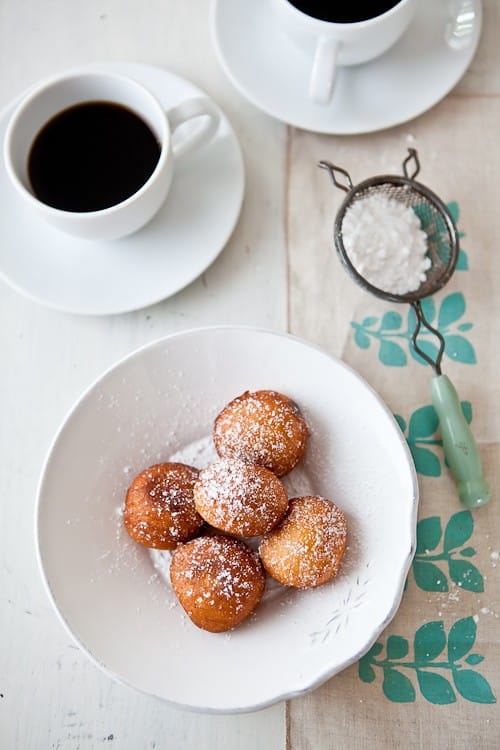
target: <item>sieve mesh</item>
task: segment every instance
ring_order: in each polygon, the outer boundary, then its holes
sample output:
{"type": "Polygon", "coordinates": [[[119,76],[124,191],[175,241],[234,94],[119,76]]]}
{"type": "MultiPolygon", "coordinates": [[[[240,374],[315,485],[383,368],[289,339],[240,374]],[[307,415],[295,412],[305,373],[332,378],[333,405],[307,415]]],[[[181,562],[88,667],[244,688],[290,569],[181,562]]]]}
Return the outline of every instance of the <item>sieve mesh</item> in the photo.
{"type": "Polygon", "coordinates": [[[445,343],[444,337],[426,318],[420,301],[442,288],[447,282],[455,269],[459,251],[458,233],[449,209],[436,194],[414,179],[420,170],[420,163],[415,149],[408,149],[408,155],[403,163],[403,176],[393,175],[375,176],[354,186],[348,171],[328,161],[320,161],[318,166],[328,171],[334,185],[348,193],[337,213],[334,225],[334,238],[337,251],[341,261],[354,280],[367,291],[385,300],[410,303],[415,313],[415,327],[411,338],[414,349],[440,375],[445,343]],[[414,211],[420,220],[421,228],[427,234],[427,255],[431,262],[425,278],[417,290],[403,294],[397,294],[375,287],[355,268],[344,245],[342,227],[347,211],[356,203],[374,194],[398,201],[414,211]],[[438,352],[432,358],[417,340],[423,327],[438,340],[438,352]]]}
{"type": "Polygon", "coordinates": [[[337,214],[334,229],[335,245],[342,261],[347,269],[359,284],[376,295],[385,299],[401,302],[412,302],[423,298],[434,293],[448,281],[455,268],[458,256],[458,235],[448,209],[442,201],[424,186],[408,178],[390,175],[372,178],[361,183],[350,190],[337,214]],[[342,230],[344,217],[351,206],[373,194],[381,195],[398,201],[414,211],[420,220],[421,228],[427,235],[427,255],[431,261],[431,266],[427,272],[426,277],[417,290],[406,294],[395,294],[373,286],[357,271],[350,259],[344,244],[342,230]]]}

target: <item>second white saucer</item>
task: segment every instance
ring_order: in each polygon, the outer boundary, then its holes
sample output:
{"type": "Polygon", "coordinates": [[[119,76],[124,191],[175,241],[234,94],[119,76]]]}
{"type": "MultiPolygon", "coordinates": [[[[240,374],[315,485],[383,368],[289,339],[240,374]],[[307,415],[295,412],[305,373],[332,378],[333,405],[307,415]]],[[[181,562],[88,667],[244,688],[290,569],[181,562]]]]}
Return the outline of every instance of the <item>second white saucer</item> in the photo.
{"type": "MultiPolygon", "coordinates": [[[[123,239],[107,242],[83,240],[59,232],[31,211],[15,192],[7,177],[4,164],[0,159],[0,277],[19,292],[46,306],[64,311],[83,314],[112,314],[135,310],[163,300],[183,288],[201,274],[215,259],[230,237],[240,213],[244,190],[244,168],[239,144],[229,121],[222,114],[219,130],[211,142],[177,165],[171,190],[164,205],[152,221],[138,232],[123,239]]],[[[132,63],[107,63],[84,67],[117,71],[135,78],[149,88],[167,108],[187,98],[204,94],[193,84],[163,69],[132,63]]],[[[0,115],[0,141],[3,137],[12,108],[0,115]]]]}
{"type": "Polygon", "coordinates": [[[315,104],[308,97],[309,77],[312,62],[304,52],[293,44],[283,30],[277,27],[268,0],[212,0],[212,33],[219,60],[228,77],[246,98],[268,114],[288,124],[310,131],[339,135],[372,132],[406,122],[432,107],[454,87],[469,66],[479,41],[482,16],[480,0],[473,0],[474,14],[457,48],[447,42],[447,28],[450,21],[448,3],[434,0],[419,0],[415,17],[406,33],[390,50],[375,60],[362,65],[339,68],[333,98],[327,106],[315,104]]]}

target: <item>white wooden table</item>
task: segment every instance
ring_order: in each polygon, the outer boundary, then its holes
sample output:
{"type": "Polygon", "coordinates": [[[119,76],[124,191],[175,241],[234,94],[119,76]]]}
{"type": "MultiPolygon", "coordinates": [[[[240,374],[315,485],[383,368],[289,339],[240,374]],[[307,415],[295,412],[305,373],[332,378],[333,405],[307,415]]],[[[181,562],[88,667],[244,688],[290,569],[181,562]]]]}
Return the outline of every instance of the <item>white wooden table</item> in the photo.
{"type": "Polygon", "coordinates": [[[94,748],[101,747],[139,748],[284,747],[284,705],[279,705],[257,715],[232,717],[186,714],[114,683],[99,672],[73,644],[57,620],[46,597],[36,565],[33,538],[35,488],[43,460],[54,431],[79,393],[110,364],[140,345],[174,331],[202,325],[232,322],[282,329],[286,327],[286,261],[283,218],[286,128],[247,104],[227,82],[216,61],[209,33],[207,0],[149,0],[145,4],[127,0],[92,0],[83,3],[49,0],[42,3],[10,0],[0,3],[0,105],[5,106],[32,82],[72,65],[101,60],[136,61],[162,66],[194,82],[218,102],[233,124],[243,148],[246,168],[246,195],[243,213],[230,243],[203,278],[162,304],[131,314],[97,319],[53,312],[28,301],[2,284],[0,291],[2,368],[1,407],[2,500],[1,505],[1,585],[0,748],[94,748]]]}
{"type": "MultiPolygon", "coordinates": [[[[188,288],[162,303],[131,314],[97,318],[61,314],[38,306],[0,284],[0,488],[0,748],[14,750],[121,748],[270,749],[333,748],[329,719],[310,703],[280,704],[253,715],[213,716],[185,713],[114,683],[95,668],[70,640],[53,613],[36,567],[33,526],[36,483],[49,442],[69,407],[89,383],[115,361],[137,347],[163,335],[199,325],[238,323],[290,331],[314,340],[340,355],[341,333],[347,323],[339,313],[332,328],[332,312],[324,307],[325,277],[338,271],[318,255],[319,243],[303,243],[317,231],[317,217],[310,218],[308,199],[301,208],[300,179],[310,180],[311,162],[336,139],[303,134],[269,118],[244,100],[227,81],[216,60],[209,33],[209,0],[84,0],[0,0],[0,106],[5,106],[35,80],[77,64],[103,60],[136,61],[161,66],[195,82],[219,103],[231,121],[242,144],[246,168],[246,194],[242,215],[230,242],[213,265],[188,288]],[[306,743],[309,727],[318,743],[306,743]]],[[[498,96],[500,92],[494,26],[498,31],[499,9],[495,0],[488,0],[484,39],[472,68],[451,97],[498,96]]],[[[411,126],[397,134],[399,148],[411,126]]],[[[329,243],[330,220],[321,229],[329,243]]],[[[359,146],[366,151],[369,141],[365,136],[359,146]]]]}

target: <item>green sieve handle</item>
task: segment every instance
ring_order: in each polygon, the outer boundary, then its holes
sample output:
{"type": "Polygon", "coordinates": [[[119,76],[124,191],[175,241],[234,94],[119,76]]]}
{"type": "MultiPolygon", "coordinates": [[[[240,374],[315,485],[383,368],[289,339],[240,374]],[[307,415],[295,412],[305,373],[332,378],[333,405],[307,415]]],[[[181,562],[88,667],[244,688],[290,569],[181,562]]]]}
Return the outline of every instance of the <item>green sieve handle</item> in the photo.
{"type": "Polygon", "coordinates": [[[470,429],[463,415],[458,395],[452,383],[446,375],[438,375],[433,379],[431,387],[432,400],[439,419],[444,451],[448,464],[456,481],[460,500],[467,508],[474,508],[486,504],[491,498],[491,489],[483,477],[480,457],[478,447],[470,429]]]}

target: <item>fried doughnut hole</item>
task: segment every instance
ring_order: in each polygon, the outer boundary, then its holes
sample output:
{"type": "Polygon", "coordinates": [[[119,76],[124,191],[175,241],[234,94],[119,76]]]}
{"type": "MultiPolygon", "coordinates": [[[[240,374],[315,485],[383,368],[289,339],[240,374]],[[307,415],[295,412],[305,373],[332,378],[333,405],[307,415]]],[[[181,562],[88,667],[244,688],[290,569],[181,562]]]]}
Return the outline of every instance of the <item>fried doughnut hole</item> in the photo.
{"type": "Polygon", "coordinates": [[[203,525],[203,520],[195,509],[193,498],[193,488],[199,473],[197,469],[181,463],[160,463],[145,469],[134,478],[127,492],[123,517],[125,528],[130,536],[136,541],[145,546],[158,549],[174,549],[180,543],[186,541],[195,535],[203,525]]]}
{"type": "Polygon", "coordinates": [[[288,496],[283,485],[272,472],[261,466],[249,464],[237,459],[227,459],[213,462],[210,466],[200,472],[199,478],[194,487],[194,502],[198,513],[214,528],[233,534],[249,537],[260,535],[268,531],[276,525],[285,514],[288,504],[288,496]]]}
{"type": "Polygon", "coordinates": [[[265,585],[265,574],[257,555],[243,542],[233,538],[218,535],[199,537],[179,547],[173,554],[170,569],[170,577],[173,588],[181,605],[194,624],[200,628],[215,633],[227,631],[238,625],[251,614],[261,599],[265,585]]]}
{"type": "Polygon", "coordinates": [[[317,496],[308,496],[290,499],[288,514],[279,525],[262,538],[259,549],[262,562],[266,570],[271,576],[282,584],[299,588],[308,588],[320,586],[331,579],[337,574],[345,551],[347,532],[346,520],[342,510],[330,500],[317,496]]]}
{"type": "Polygon", "coordinates": [[[297,405],[287,397],[275,391],[269,390],[261,390],[254,392],[246,392],[233,400],[225,407],[215,420],[213,436],[217,452],[221,458],[238,458],[249,463],[262,465],[280,477],[290,472],[300,460],[304,453],[309,432],[308,427],[297,405]]]}

